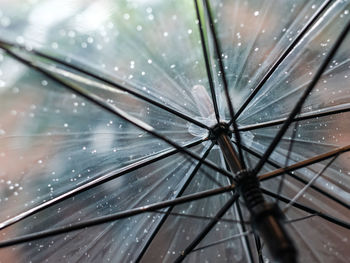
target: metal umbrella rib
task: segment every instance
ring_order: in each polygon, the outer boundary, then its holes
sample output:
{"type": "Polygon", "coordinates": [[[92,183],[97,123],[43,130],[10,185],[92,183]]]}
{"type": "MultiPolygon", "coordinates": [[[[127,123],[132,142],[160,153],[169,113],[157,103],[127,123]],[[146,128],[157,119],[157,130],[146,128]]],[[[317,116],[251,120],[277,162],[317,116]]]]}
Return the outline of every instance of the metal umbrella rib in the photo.
{"type": "MultiPolygon", "coordinates": [[[[93,226],[125,218],[131,216],[137,215],[141,213],[151,212],[157,210],[173,206],[219,194],[236,190],[234,185],[229,185],[223,187],[212,189],[176,198],[172,200],[164,201],[157,203],[124,211],[106,216],[101,217],[62,227],[56,229],[52,229],[35,233],[5,241],[0,241],[0,248],[22,243],[25,242],[65,233],[85,228],[89,226],[93,226]]],[[[321,217],[331,222],[346,228],[350,229],[350,223],[348,223],[316,210],[310,207],[295,202],[290,204],[304,211],[321,217]]],[[[292,200],[262,188],[261,187],[262,192],[267,195],[277,198],[286,203],[290,203],[292,200]]],[[[215,217],[210,225],[211,226],[214,221],[218,221],[221,217],[215,217]]],[[[233,195],[233,196],[236,201],[237,195],[233,195]]]]}
{"type": "MultiPolygon", "coordinates": [[[[290,173],[292,172],[286,168],[282,168],[279,164],[269,159],[268,158],[267,163],[278,169],[271,173],[275,174],[277,170],[278,171],[279,171],[277,176],[281,173],[286,173],[291,177],[304,184],[305,185],[309,182],[298,175],[294,173],[290,173]]],[[[336,202],[344,207],[348,209],[350,209],[350,205],[347,203],[337,198],[318,187],[314,185],[311,185],[310,187],[330,199],[336,202]]],[[[262,155],[248,148],[243,145],[242,147],[244,151],[245,151],[260,159],[262,155]]],[[[342,149],[338,149],[332,153],[328,156],[325,158],[330,158],[339,154],[344,150],[342,149]]],[[[326,160],[322,157],[309,164],[321,162],[322,160],[326,160]]],[[[274,178],[274,176],[270,177],[268,178],[274,178]]],[[[262,181],[264,180],[262,177],[262,181]]]]}
{"type": "Polygon", "coordinates": [[[320,162],[327,159],[349,151],[350,151],[350,145],[348,145],[320,155],[318,156],[313,157],[309,159],[299,162],[287,167],[278,169],[272,172],[259,176],[259,179],[263,181],[263,180],[270,179],[276,176],[282,175],[283,173],[292,171],[320,162]]]}
{"type": "MultiPolygon", "coordinates": [[[[183,147],[173,142],[157,132],[151,127],[147,125],[147,126],[141,123],[136,120],[131,120],[130,117],[126,117],[124,113],[120,111],[97,96],[93,94],[90,94],[82,89],[76,86],[71,85],[42,68],[35,65],[30,61],[23,58],[19,56],[3,46],[0,46],[4,51],[12,57],[16,59],[26,65],[33,68],[38,71],[67,88],[77,93],[91,102],[109,112],[116,115],[125,120],[131,123],[142,130],[164,141],[170,145],[174,147],[180,151],[187,154],[191,157],[199,161],[201,158],[195,154],[187,150],[183,147]]],[[[228,172],[218,167],[214,164],[207,161],[203,161],[204,164],[226,176],[231,177],[232,175],[228,172]]]]}
{"type": "MultiPolygon", "coordinates": [[[[338,114],[345,113],[350,111],[350,105],[348,104],[344,104],[342,105],[332,106],[325,109],[304,113],[298,115],[294,118],[293,122],[299,121],[310,120],[322,117],[338,114]]],[[[281,118],[281,119],[270,121],[259,123],[257,124],[243,125],[237,129],[239,129],[239,131],[249,131],[257,129],[263,128],[280,125],[287,119],[285,118],[281,118]]]]}
{"type": "MultiPolygon", "coordinates": [[[[138,256],[137,260],[135,261],[140,262],[143,256],[146,252],[148,248],[151,244],[153,240],[169,216],[172,212],[174,206],[170,206],[163,216],[161,220],[158,224],[156,228],[153,232],[151,236],[146,243],[138,256]]],[[[209,154],[214,145],[214,143],[212,143],[207,150],[203,154],[201,159],[196,165],[191,173],[188,177],[185,183],[184,183],[176,196],[176,198],[182,196],[185,191],[192,180],[200,168],[202,164],[201,160],[203,160],[207,159],[206,158],[209,154]]]]}
{"type": "MultiPolygon", "coordinates": [[[[223,54],[221,50],[221,46],[218,38],[213,19],[211,11],[210,4],[207,0],[203,0],[203,6],[206,12],[208,19],[209,27],[211,31],[213,37],[213,41],[216,58],[218,62],[220,71],[220,76],[222,76],[222,80],[226,99],[226,102],[228,106],[230,116],[234,130],[234,134],[238,145],[238,152],[241,164],[243,169],[246,169],[246,167],[241,148],[241,140],[240,135],[237,124],[234,118],[235,113],[233,107],[229,92],[227,80],[226,75],[224,68],[224,63],[222,58],[223,54]]],[[[199,0],[196,0],[196,5],[198,5],[197,2],[199,0]]]]}
{"type": "MultiPolygon", "coordinates": [[[[159,154],[122,168],[111,172],[104,175],[96,179],[78,186],[72,190],[56,197],[33,208],[4,221],[0,223],[0,230],[5,228],[26,218],[44,209],[52,206],[80,193],[88,190],[110,181],[133,171],[139,169],[155,162],[163,159],[173,155],[180,151],[176,149],[174,150],[170,150],[159,154]]],[[[189,148],[193,147],[203,142],[202,140],[189,144],[184,147],[189,148]]]]}
{"type": "Polygon", "coordinates": [[[268,158],[271,154],[287,130],[297,114],[299,113],[305,101],[309,94],[313,89],[316,85],[320,78],[321,78],[322,74],[335,54],[347,35],[350,29],[350,22],[348,22],[339,36],[336,40],[332,47],[330,51],[317,71],[310,84],[305,90],[293,109],[285,121],[284,121],[282,126],[259,162],[254,169],[254,175],[258,174],[268,158]]]}
{"type": "Polygon", "coordinates": [[[209,83],[210,90],[213,103],[214,110],[215,112],[215,116],[218,123],[220,122],[220,117],[218,109],[215,91],[213,78],[213,74],[212,69],[210,63],[210,58],[208,49],[207,44],[207,40],[205,36],[205,26],[202,21],[200,8],[198,2],[198,0],[194,0],[195,7],[197,19],[198,19],[198,24],[200,35],[201,43],[204,59],[206,70],[207,75],[209,83]]]}
{"type": "Polygon", "coordinates": [[[26,48],[25,46],[15,43],[11,43],[7,41],[0,39],[0,45],[5,46],[16,48],[20,49],[22,51],[34,54],[42,58],[48,59],[50,61],[63,65],[76,71],[105,83],[116,89],[124,91],[136,97],[153,105],[171,113],[200,127],[210,130],[210,128],[204,124],[176,110],[152,99],[120,84],[114,82],[91,72],[71,63],[39,51],[32,48],[26,48]]]}
{"type": "MultiPolygon", "coordinates": [[[[253,251],[251,246],[249,242],[249,237],[248,235],[244,235],[243,237],[247,252],[250,262],[254,262],[254,251],[253,251]]],[[[238,199],[238,202],[235,203],[236,211],[237,209],[239,219],[242,221],[243,221],[243,217],[242,210],[238,199]]],[[[249,232],[247,230],[247,226],[243,223],[241,225],[241,234],[249,232]]],[[[257,250],[259,251],[259,249],[257,246],[257,250]]]]}
{"type": "Polygon", "coordinates": [[[214,219],[211,220],[206,226],[191,243],[187,246],[185,250],[181,252],[181,255],[174,261],[177,262],[182,262],[186,257],[203,239],[210,231],[216,224],[219,220],[237,200],[239,196],[238,194],[234,194],[216,214],[214,219]]]}
{"type": "Polygon", "coordinates": [[[135,215],[173,206],[212,196],[220,194],[234,190],[234,185],[229,185],[224,187],[200,192],[188,195],[170,200],[132,209],[118,213],[93,219],[86,221],[59,228],[53,229],[31,234],[6,241],[0,242],[0,248],[6,247],[25,242],[43,238],[55,235],[62,234],[92,226],[101,224],[129,217],[135,215]]]}
{"type": "Polygon", "coordinates": [[[273,74],[278,67],[285,59],[291,52],[294,48],[301,40],[304,36],[310,29],[314,23],[318,20],[321,15],[334,1],[333,0],[329,0],[324,2],[318,10],[304,27],[293,41],[283,53],[271,67],[253,91],[249,96],[244,103],[237,112],[234,119],[237,119],[252,100],[262,87],[273,74]]]}
{"type": "MultiPolygon", "coordinates": [[[[292,206],[314,215],[318,216],[330,222],[342,227],[346,229],[350,229],[350,223],[348,222],[343,221],[339,219],[316,210],[312,208],[306,206],[297,202],[293,203],[292,202],[292,206]]],[[[283,196],[279,195],[265,189],[262,189],[262,192],[267,195],[278,199],[285,203],[290,203],[292,200],[283,196]]]]}

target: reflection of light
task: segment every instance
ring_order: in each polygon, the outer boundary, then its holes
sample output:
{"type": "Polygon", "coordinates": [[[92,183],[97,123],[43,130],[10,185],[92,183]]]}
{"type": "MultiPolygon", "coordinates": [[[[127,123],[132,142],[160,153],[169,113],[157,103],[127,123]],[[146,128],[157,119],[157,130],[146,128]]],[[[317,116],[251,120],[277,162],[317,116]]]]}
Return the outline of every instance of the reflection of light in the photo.
{"type": "Polygon", "coordinates": [[[108,2],[104,1],[97,1],[91,5],[81,13],[77,16],[75,28],[79,31],[91,31],[95,30],[100,27],[102,23],[106,21],[108,18],[113,12],[108,4],[108,2]]]}
{"type": "Polygon", "coordinates": [[[111,129],[104,126],[106,125],[101,124],[95,129],[93,138],[92,142],[92,153],[95,153],[110,152],[113,147],[113,143],[115,138],[115,134],[113,134],[113,129],[111,129]]]}
{"type": "Polygon", "coordinates": [[[13,60],[9,59],[1,63],[1,69],[3,73],[0,79],[0,93],[7,91],[9,89],[14,87],[19,78],[23,75],[26,70],[26,67],[13,60]]]}
{"type": "Polygon", "coordinates": [[[54,0],[50,1],[44,2],[35,7],[35,8],[31,13],[28,19],[31,24],[44,25],[48,27],[55,25],[57,22],[62,20],[70,16],[74,12],[77,7],[77,3],[70,1],[61,1],[54,0]],[[54,12],[54,10],[59,10],[59,12],[54,12]]]}
{"type": "Polygon", "coordinates": [[[35,7],[28,17],[28,27],[25,32],[25,35],[30,38],[30,37],[35,36],[35,41],[39,42],[44,42],[47,34],[52,27],[70,17],[77,10],[79,2],[77,1],[71,1],[53,0],[41,3],[35,7]],[[59,12],[55,11],[53,10],[59,10],[59,12]]]}
{"type": "Polygon", "coordinates": [[[162,2],[164,0],[129,0],[128,2],[131,4],[141,4],[145,5],[150,4],[162,2]]]}

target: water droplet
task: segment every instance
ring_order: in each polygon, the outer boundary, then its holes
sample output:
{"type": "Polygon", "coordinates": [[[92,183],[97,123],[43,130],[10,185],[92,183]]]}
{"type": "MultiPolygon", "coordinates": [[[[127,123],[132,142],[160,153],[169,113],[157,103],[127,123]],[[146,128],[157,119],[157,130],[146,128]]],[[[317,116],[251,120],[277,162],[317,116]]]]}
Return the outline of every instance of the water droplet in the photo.
{"type": "Polygon", "coordinates": [[[71,31],[68,32],[68,36],[72,38],[76,37],[75,36],[75,32],[71,30],[71,31]]]}
{"type": "Polygon", "coordinates": [[[7,17],[3,17],[0,22],[3,27],[7,27],[11,24],[11,20],[7,17]]]}
{"type": "Polygon", "coordinates": [[[57,49],[58,47],[58,43],[57,42],[53,42],[51,45],[51,46],[53,49],[57,49]]]}

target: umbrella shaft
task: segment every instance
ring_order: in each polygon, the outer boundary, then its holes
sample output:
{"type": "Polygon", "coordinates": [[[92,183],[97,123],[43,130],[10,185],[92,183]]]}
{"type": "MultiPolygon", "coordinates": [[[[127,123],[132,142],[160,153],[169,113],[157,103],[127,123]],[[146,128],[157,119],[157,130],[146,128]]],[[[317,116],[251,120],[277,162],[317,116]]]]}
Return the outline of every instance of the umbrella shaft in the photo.
{"type": "Polygon", "coordinates": [[[293,263],[297,262],[296,257],[296,249],[283,224],[283,214],[280,210],[277,205],[267,203],[262,194],[258,178],[250,172],[243,169],[238,155],[228,135],[224,133],[222,133],[217,136],[217,141],[222,151],[227,164],[232,172],[236,173],[237,189],[251,215],[251,220],[254,231],[257,231],[264,241],[270,253],[276,261],[283,263],[293,263]]]}
{"type": "Polygon", "coordinates": [[[233,173],[237,173],[243,170],[241,163],[241,162],[237,153],[233,146],[232,142],[231,142],[229,136],[223,133],[217,137],[217,141],[223,154],[228,166],[233,173]]]}

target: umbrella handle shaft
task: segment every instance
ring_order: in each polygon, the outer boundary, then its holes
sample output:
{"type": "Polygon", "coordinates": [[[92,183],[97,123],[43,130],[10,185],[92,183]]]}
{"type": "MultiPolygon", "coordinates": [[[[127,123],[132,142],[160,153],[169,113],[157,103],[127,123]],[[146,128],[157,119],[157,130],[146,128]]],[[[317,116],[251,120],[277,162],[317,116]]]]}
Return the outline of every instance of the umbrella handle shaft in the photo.
{"type": "Polygon", "coordinates": [[[267,203],[262,194],[257,176],[252,175],[249,171],[243,170],[237,153],[227,134],[222,133],[217,135],[217,141],[222,151],[226,161],[232,172],[236,174],[237,189],[240,195],[243,199],[251,215],[251,219],[254,231],[257,231],[258,233],[264,241],[272,257],[279,262],[284,263],[293,263],[297,262],[297,252],[294,244],[287,232],[284,226],[283,221],[284,215],[277,205],[267,203]]]}
{"type": "Polygon", "coordinates": [[[259,187],[259,182],[257,178],[246,174],[248,178],[242,179],[248,184],[240,183],[238,187],[240,193],[244,200],[247,207],[250,212],[253,229],[258,232],[264,241],[272,257],[279,262],[284,263],[293,263],[297,262],[297,252],[293,242],[286,230],[283,222],[284,216],[282,212],[277,205],[266,202],[259,187]],[[247,181],[251,180],[251,182],[247,181]]]}
{"type": "Polygon", "coordinates": [[[282,217],[282,213],[278,207],[274,205],[266,204],[266,208],[264,212],[259,216],[252,217],[253,224],[264,241],[272,257],[282,263],[297,263],[297,255],[295,247],[286,230],[282,222],[281,221],[282,217]]]}
{"type": "Polygon", "coordinates": [[[231,142],[229,137],[226,134],[222,134],[217,137],[217,141],[228,165],[230,169],[233,173],[237,173],[241,171],[243,169],[238,155],[231,142]]]}

